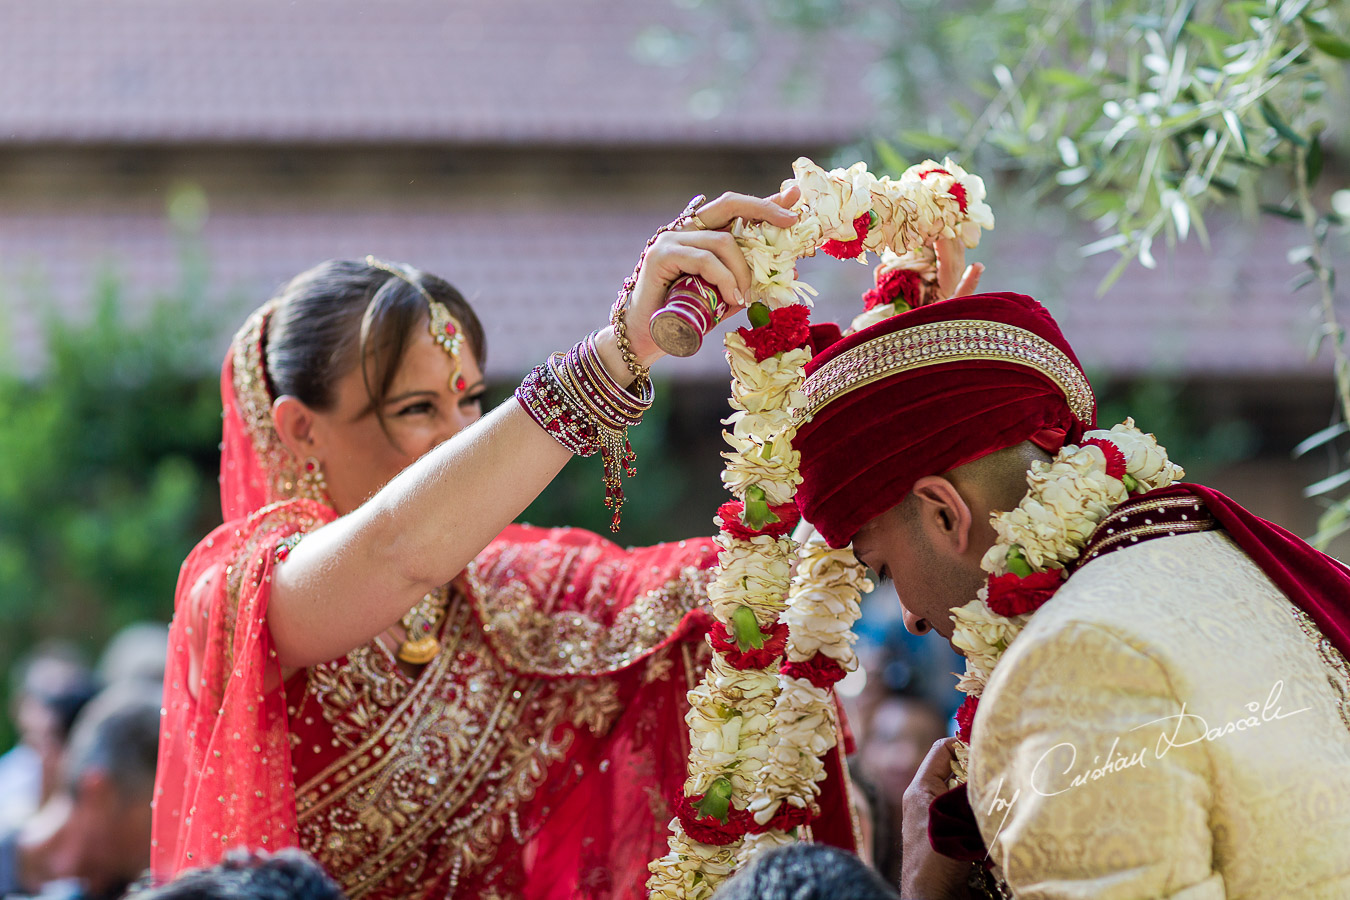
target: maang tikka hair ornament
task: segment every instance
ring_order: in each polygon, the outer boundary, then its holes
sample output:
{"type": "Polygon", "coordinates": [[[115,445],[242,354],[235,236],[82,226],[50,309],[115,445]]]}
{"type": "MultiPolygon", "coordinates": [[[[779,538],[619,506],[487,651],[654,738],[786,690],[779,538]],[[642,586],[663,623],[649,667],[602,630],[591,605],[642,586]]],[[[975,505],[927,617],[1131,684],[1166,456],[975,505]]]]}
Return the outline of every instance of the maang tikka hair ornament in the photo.
{"type": "Polygon", "coordinates": [[[417,271],[399,264],[382,261],[369,254],[365,259],[367,265],[389,273],[415,288],[423,297],[428,305],[430,334],[452,360],[452,369],[448,382],[451,389],[456,392],[464,392],[468,386],[467,380],[463,374],[460,355],[464,339],[464,330],[460,322],[452,315],[447,307],[432,296],[422,283],[417,271]]]}

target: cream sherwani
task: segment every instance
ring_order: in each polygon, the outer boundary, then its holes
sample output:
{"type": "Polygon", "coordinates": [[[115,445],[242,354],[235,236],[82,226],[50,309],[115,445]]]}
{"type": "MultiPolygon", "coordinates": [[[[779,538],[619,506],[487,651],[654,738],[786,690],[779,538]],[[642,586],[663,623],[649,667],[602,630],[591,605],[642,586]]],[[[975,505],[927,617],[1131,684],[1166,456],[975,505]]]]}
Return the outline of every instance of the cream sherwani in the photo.
{"type": "Polygon", "coordinates": [[[1086,563],[1034,617],[1003,658],[985,690],[973,730],[969,798],[994,859],[1017,898],[1185,898],[1191,900],[1218,898],[1350,898],[1350,674],[1342,657],[1222,531],[1155,539],[1086,563]]]}

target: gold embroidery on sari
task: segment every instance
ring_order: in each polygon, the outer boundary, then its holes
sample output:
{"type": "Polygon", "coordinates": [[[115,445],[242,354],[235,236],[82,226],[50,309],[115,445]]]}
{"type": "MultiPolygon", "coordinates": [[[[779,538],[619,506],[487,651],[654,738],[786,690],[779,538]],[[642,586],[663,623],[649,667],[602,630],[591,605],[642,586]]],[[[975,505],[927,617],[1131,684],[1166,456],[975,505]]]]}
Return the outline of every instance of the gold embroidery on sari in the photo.
{"type": "MultiPolygon", "coordinates": [[[[232,562],[225,570],[226,583],[225,626],[222,630],[225,643],[223,671],[233,669],[235,632],[238,627],[238,614],[246,579],[255,580],[261,577],[262,563],[274,553],[278,533],[284,531],[291,535],[308,532],[322,525],[324,521],[313,512],[313,508],[289,501],[281,501],[262,508],[251,516],[245,526],[248,532],[232,562]]],[[[257,590],[257,583],[248,585],[248,590],[257,590]]]]}
{"type": "MultiPolygon", "coordinates": [[[[548,676],[602,675],[623,668],[651,651],[669,637],[683,616],[705,602],[708,572],[693,566],[682,569],[679,576],[642,596],[616,614],[610,626],[578,611],[552,612],[539,608],[534,598],[560,596],[573,559],[564,558],[551,572],[547,570],[526,580],[512,578],[512,554],[508,552],[485,573],[473,562],[466,571],[471,596],[493,647],[512,669],[548,676]]],[[[602,563],[591,580],[584,607],[597,609],[611,589],[617,571],[606,571],[602,563]]]]}
{"type": "Polygon", "coordinates": [[[295,457],[284,445],[276,432],[271,418],[272,398],[265,372],[265,335],[270,317],[280,304],[274,298],[252,313],[234,337],[232,371],[233,385],[241,416],[259,462],[269,475],[268,500],[275,501],[298,497],[323,502],[328,500],[314,484],[301,477],[301,469],[295,457]]]}
{"type": "MultiPolygon", "coordinates": [[[[498,665],[475,626],[468,604],[457,593],[446,615],[443,650],[412,682],[401,672],[388,648],[373,643],[350,654],[344,664],[328,663],[309,670],[304,704],[293,714],[304,716],[315,707],[332,728],[332,740],[344,749],[338,759],[305,780],[298,790],[298,821],[302,845],[336,875],[352,900],[379,889],[382,894],[401,887],[410,898],[449,879],[451,897],[460,880],[477,873],[494,858],[504,840],[529,841],[535,832],[522,829],[516,813],[532,797],[573,742],[569,725],[603,734],[620,710],[616,685],[608,680],[552,682],[517,677],[498,665]]],[[[295,757],[328,749],[304,747],[293,749],[295,757]]]]}

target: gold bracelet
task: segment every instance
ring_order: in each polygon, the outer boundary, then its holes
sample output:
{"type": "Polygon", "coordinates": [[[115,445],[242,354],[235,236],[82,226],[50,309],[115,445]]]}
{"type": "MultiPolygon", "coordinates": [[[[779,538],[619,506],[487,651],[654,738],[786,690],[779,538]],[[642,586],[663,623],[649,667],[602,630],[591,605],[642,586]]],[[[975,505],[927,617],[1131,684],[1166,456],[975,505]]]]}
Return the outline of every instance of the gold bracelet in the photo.
{"type": "Polygon", "coordinates": [[[625,364],[634,378],[634,387],[640,394],[650,382],[650,368],[640,363],[633,350],[627,333],[626,314],[631,294],[631,289],[622,292],[612,311],[611,322],[619,350],[625,364]]]}

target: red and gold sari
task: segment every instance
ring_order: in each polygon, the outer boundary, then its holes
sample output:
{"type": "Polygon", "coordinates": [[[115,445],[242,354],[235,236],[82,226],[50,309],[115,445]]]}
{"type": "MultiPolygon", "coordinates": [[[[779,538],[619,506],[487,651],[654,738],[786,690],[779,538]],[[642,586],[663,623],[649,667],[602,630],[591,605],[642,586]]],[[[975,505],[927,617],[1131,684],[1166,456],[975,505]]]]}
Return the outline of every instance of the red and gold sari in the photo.
{"type": "Polygon", "coordinates": [[[232,847],[272,848],[298,845],[316,857],[353,899],[641,897],[649,860],[664,854],[672,800],[684,781],[688,749],[686,694],[707,667],[705,585],[718,548],[707,538],[628,551],[583,530],[509,526],[449,587],[449,608],[440,625],[441,652],[412,677],[380,640],[283,679],[266,623],[272,569],[283,546],[336,517],[332,509],[312,498],[273,429],[262,352],[268,309],[263,307],[238,334],[223,371],[222,504],[226,522],[202,541],[184,563],[177,591],[155,798],[152,864],[159,878],[215,862],[232,847]]]}

